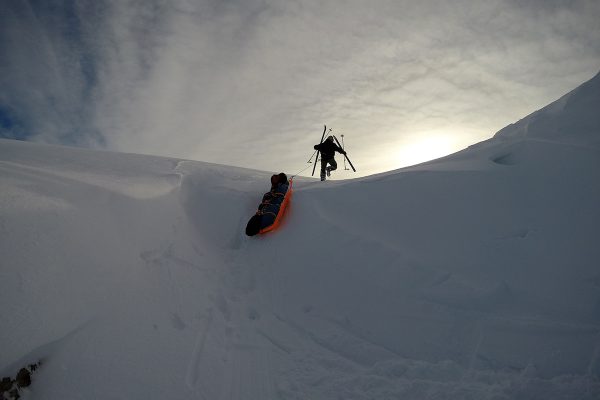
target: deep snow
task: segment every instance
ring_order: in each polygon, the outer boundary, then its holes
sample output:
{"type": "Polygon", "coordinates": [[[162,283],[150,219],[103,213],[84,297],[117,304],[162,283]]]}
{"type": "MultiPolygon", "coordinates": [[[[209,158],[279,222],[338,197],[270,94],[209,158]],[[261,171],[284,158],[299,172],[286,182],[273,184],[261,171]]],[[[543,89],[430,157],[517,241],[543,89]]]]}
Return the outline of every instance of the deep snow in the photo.
{"type": "Polygon", "coordinates": [[[442,399],[600,399],[600,206],[600,123],[598,117],[600,76],[544,109],[501,131],[492,139],[445,158],[409,168],[356,180],[319,182],[297,177],[292,205],[279,232],[248,239],[242,230],[268,187],[270,173],[191,161],[56,147],[0,139],[0,374],[11,375],[27,363],[44,360],[24,396],[37,399],[442,399]]]}

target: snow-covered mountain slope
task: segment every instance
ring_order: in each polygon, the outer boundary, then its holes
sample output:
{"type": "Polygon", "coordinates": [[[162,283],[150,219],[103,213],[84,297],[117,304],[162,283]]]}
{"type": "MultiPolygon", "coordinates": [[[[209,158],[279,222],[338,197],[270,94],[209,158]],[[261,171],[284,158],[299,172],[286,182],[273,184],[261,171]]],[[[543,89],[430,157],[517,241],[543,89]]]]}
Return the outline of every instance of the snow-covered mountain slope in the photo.
{"type": "Polygon", "coordinates": [[[600,150],[600,134],[598,130],[600,123],[600,71],[594,78],[549,105],[519,121],[506,127],[498,132],[495,137],[502,140],[511,140],[515,138],[525,138],[558,141],[575,145],[593,147],[600,150]]]}
{"type": "MultiPolygon", "coordinates": [[[[0,374],[10,376],[27,363],[43,360],[24,396],[37,399],[113,398],[148,399],[507,399],[600,398],[600,248],[597,234],[600,221],[600,153],[594,141],[600,133],[598,120],[580,121],[584,129],[543,136],[542,127],[582,115],[582,111],[552,107],[528,117],[530,134],[521,134],[523,121],[500,132],[497,137],[449,157],[402,170],[356,180],[319,182],[297,177],[292,205],[280,231],[249,239],[242,231],[268,186],[270,173],[182,160],[93,151],[0,140],[0,374]]],[[[598,77],[570,94],[572,105],[582,92],[593,99],[598,97],[598,77]]]]}

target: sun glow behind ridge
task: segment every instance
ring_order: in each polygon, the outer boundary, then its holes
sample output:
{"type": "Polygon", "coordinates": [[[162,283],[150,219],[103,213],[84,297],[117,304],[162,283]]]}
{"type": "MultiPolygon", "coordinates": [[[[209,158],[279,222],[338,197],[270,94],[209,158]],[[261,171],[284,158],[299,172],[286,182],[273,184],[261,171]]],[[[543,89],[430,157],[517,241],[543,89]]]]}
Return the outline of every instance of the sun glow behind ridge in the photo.
{"type": "Polygon", "coordinates": [[[455,132],[447,131],[437,131],[420,132],[410,136],[399,143],[399,149],[395,149],[392,156],[393,160],[396,164],[395,168],[399,168],[422,163],[448,155],[467,147],[471,143],[463,137],[455,132]]]}

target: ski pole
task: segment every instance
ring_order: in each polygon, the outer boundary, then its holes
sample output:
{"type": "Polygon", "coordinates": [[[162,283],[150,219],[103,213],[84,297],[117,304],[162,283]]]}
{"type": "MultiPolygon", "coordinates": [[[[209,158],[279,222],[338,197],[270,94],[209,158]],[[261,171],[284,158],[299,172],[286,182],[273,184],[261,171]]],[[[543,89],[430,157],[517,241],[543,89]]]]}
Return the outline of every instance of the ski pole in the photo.
{"type": "MultiPolygon", "coordinates": [[[[342,149],[345,150],[344,137],[343,133],[341,136],[342,140],[342,149]]],[[[346,165],[346,160],[345,158],[343,159],[344,163],[344,170],[349,170],[346,165]]]]}
{"type": "MultiPolygon", "coordinates": [[[[344,154],[345,159],[347,160],[351,167],[354,172],[356,172],[356,170],[353,165],[349,158],[348,158],[347,154],[344,154]]],[[[333,137],[338,145],[339,146],[341,147],[341,145],[339,141],[336,136],[333,136],[333,137]]]]}
{"type": "MultiPolygon", "coordinates": [[[[313,168],[313,170],[311,176],[314,176],[315,171],[319,155],[319,150],[317,150],[316,154],[317,154],[313,168]]],[[[320,143],[320,145],[323,141],[326,131],[326,125],[324,125],[324,129],[320,143]]]]}

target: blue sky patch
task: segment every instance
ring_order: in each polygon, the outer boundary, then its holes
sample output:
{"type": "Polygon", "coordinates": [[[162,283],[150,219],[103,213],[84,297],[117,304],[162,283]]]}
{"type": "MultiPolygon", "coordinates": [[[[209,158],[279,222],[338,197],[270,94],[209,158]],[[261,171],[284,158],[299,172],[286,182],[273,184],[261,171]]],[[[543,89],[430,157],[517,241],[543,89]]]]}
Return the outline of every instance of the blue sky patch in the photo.
{"type": "Polygon", "coordinates": [[[21,140],[27,140],[31,135],[26,133],[26,129],[24,129],[23,125],[11,110],[8,108],[0,105],[0,138],[16,139],[21,140]]]}

